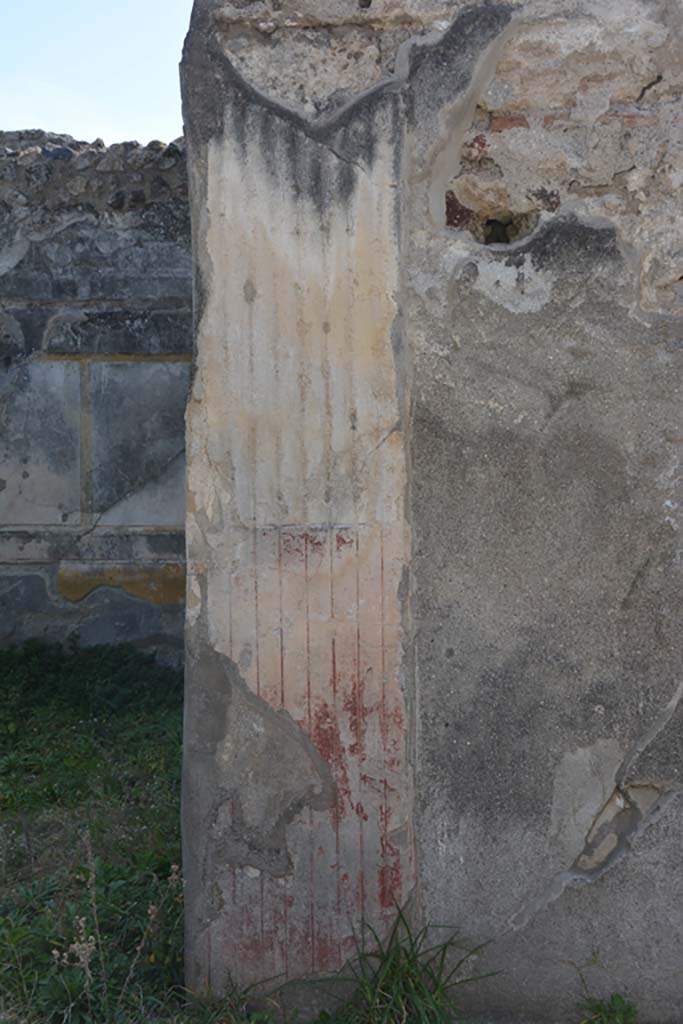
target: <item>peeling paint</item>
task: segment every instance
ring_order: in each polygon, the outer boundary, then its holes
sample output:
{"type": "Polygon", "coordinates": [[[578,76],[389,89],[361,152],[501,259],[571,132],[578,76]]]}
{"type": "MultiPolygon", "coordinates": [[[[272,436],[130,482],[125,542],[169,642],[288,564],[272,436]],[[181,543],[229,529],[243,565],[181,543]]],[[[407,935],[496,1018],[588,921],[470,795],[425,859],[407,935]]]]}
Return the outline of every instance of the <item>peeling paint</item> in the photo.
{"type": "Polygon", "coordinates": [[[480,260],[476,263],[477,272],[471,287],[491,301],[515,314],[541,311],[552,298],[554,276],[550,271],[546,271],[535,266],[529,253],[525,253],[521,261],[515,266],[504,261],[480,260]]]}
{"type": "MultiPolygon", "coordinates": [[[[682,682],[666,706],[626,753],[614,771],[615,787],[595,815],[586,833],[582,850],[568,869],[555,875],[512,916],[509,922],[509,930],[517,931],[527,927],[531,920],[559,898],[569,885],[594,882],[629,852],[633,840],[664,813],[681,789],[679,782],[644,780],[626,781],[641,756],[666,728],[683,698],[682,682]]],[[[604,785],[604,775],[610,773],[616,747],[609,743],[599,743],[592,749],[564,760],[565,770],[575,777],[577,763],[584,772],[583,764],[590,764],[590,773],[599,789],[589,797],[594,803],[604,785]],[[596,772],[595,768],[601,760],[603,766],[596,772]]],[[[586,820],[584,815],[574,819],[574,827],[586,820]]]]}

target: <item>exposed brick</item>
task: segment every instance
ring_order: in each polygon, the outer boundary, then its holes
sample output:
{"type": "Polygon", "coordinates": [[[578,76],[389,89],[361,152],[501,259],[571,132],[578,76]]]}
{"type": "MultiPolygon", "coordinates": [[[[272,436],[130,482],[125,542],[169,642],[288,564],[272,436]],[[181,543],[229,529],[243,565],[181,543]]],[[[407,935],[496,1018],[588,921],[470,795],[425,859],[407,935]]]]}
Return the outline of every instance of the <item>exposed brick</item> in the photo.
{"type": "Polygon", "coordinates": [[[490,130],[494,132],[499,132],[514,128],[529,128],[528,120],[525,115],[517,113],[503,113],[501,114],[495,114],[491,116],[490,125],[490,130]]]}

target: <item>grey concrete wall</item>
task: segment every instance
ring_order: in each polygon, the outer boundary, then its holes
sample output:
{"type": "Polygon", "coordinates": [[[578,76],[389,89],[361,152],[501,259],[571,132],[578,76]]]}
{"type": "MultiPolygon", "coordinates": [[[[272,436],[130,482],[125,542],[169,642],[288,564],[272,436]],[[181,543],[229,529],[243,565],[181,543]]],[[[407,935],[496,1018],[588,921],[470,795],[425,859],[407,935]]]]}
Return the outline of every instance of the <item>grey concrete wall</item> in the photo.
{"type": "Polygon", "coordinates": [[[157,648],[176,658],[181,653],[184,598],[184,411],[191,367],[191,264],[184,145],[84,144],[65,136],[29,131],[0,135],[0,644],[16,643],[30,637],[60,639],[76,631],[84,643],[126,641],[157,648]]]}
{"type": "MultiPolygon", "coordinates": [[[[364,822],[363,788],[397,787],[408,820],[382,838],[417,857],[400,894],[423,921],[455,926],[470,942],[491,941],[478,966],[501,973],[462,993],[470,1008],[498,1021],[572,1022],[581,990],[578,968],[595,994],[626,990],[639,1004],[643,1022],[673,1024],[681,1019],[683,918],[681,767],[683,671],[679,540],[683,230],[678,201],[683,180],[681,12],[674,0],[530,0],[519,4],[391,0],[231,4],[225,0],[197,0],[184,66],[199,288],[198,372],[190,414],[192,567],[188,621],[191,650],[185,791],[190,983],[220,989],[227,975],[256,980],[293,950],[292,971],[316,973],[316,906],[333,904],[339,865],[377,891],[389,848],[340,845],[338,859],[328,857],[327,836],[350,785],[364,822]],[[392,514],[407,530],[392,552],[402,585],[372,594],[380,573],[362,542],[394,500],[392,514]],[[383,730],[376,681],[391,689],[398,677],[403,702],[399,736],[383,730]],[[359,645],[341,666],[326,653],[353,610],[359,645]],[[396,412],[390,432],[369,443],[382,412],[396,412]],[[352,531],[347,564],[334,562],[344,531],[352,531]],[[398,607],[391,634],[381,604],[388,594],[398,607]],[[392,776],[391,744],[412,771],[392,776]],[[352,723],[365,721],[376,746],[360,743],[352,723]],[[296,701],[277,684],[290,663],[296,701]],[[344,610],[324,597],[341,581],[344,610]],[[237,277],[228,246],[243,238],[237,277]],[[309,836],[308,874],[299,855],[302,834],[309,836]],[[386,468],[387,436],[394,451],[393,473],[386,468]]],[[[369,904],[337,900],[330,951],[339,960],[347,928],[364,917],[369,904]]]]}

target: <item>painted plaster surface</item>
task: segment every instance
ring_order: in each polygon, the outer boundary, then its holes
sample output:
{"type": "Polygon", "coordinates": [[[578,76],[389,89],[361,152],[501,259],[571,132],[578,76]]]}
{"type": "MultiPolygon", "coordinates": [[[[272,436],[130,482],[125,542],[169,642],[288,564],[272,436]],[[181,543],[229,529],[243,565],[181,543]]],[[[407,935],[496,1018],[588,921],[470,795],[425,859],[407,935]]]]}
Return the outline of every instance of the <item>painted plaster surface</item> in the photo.
{"type": "Polygon", "coordinates": [[[198,2],[184,60],[197,281],[198,349],[189,419],[188,709],[185,804],[191,984],[221,989],[229,969],[248,980],[263,978],[258,960],[291,975],[318,973],[342,959],[362,917],[385,923],[384,894],[407,901],[420,920],[452,925],[473,942],[490,941],[480,966],[500,973],[464,993],[470,1010],[499,1021],[572,1022],[581,992],[574,963],[597,994],[629,991],[649,1024],[680,1020],[682,683],[680,552],[681,328],[682,24],[678,3],[531,0],[516,4],[229,4],[198,2]],[[386,891],[385,805],[398,871],[386,891]],[[386,780],[395,791],[386,805],[370,780],[386,780]]]}
{"type": "Polygon", "coordinates": [[[408,728],[402,669],[404,631],[401,586],[410,543],[405,514],[406,464],[394,346],[397,310],[397,226],[391,118],[378,111],[375,158],[354,164],[257,106],[243,111],[235,106],[226,110],[223,132],[196,155],[205,162],[205,195],[200,200],[198,251],[206,291],[199,324],[195,379],[188,414],[189,694],[185,809],[190,913],[190,976],[195,986],[220,988],[232,969],[247,983],[278,975],[294,978],[336,970],[351,956],[363,920],[384,929],[413,889],[412,789],[408,763],[408,728]],[[220,657],[222,701],[249,700],[253,718],[248,724],[226,709],[222,733],[207,741],[206,677],[215,651],[220,657]],[[191,767],[211,756],[208,778],[191,767]],[[251,766],[264,755],[263,776],[251,766]]]}
{"type": "Polygon", "coordinates": [[[61,640],[76,631],[84,643],[127,641],[158,649],[176,660],[182,651],[185,493],[184,478],[184,414],[191,369],[191,274],[186,172],[182,145],[128,143],[108,148],[38,131],[0,133],[0,636],[0,643],[17,643],[32,637],[61,640]],[[164,573],[181,580],[181,588],[165,586],[164,573]]]}

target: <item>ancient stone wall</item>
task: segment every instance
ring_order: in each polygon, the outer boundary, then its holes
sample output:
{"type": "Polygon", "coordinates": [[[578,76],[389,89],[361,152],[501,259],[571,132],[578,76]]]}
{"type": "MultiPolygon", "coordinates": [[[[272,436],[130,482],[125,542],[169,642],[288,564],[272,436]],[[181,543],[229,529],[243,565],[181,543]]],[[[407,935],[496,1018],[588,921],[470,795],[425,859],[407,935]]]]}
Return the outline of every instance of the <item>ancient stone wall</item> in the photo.
{"type": "Polygon", "coordinates": [[[404,308],[413,356],[411,445],[414,600],[418,703],[417,808],[421,889],[426,919],[455,920],[473,937],[493,939],[486,962],[503,974],[471,992],[472,1003],[501,1014],[522,1010],[533,1020],[572,1020],[580,964],[592,991],[630,990],[647,1021],[678,1021],[683,991],[676,963],[683,936],[681,867],[683,742],[680,511],[681,493],[683,277],[683,36],[680,4],[643,2],[553,3],[542,0],[519,5],[457,105],[446,101],[436,130],[424,121],[432,99],[423,90],[416,107],[404,258],[404,308]]]}
{"type": "Polygon", "coordinates": [[[242,981],[317,973],[342,962],[364,920],[385,929],[394,898],[426,922],[453,925],[473,942],[490,940],[482,966],[502,973],[468,990],[469,1004],[500,1020],[571,1021],[581,992],[577,967],[594,992],[630,991],[648,1022],[680,1021],[683,872],[680,861],[683,688],[679,526],[683,299],[681,7],[675,0],[540,0],[472,5],[454,0],[197,1],[183,65],[198,283],[197,370],[189,413],[189,673],[185,790],[189,984],[221,990],[230,974],[242,981]]]}
{"type": "Polygon", "coordinates": [[[157,647],[176,658],[182,650],[184,587],[184,411],[191,367],[191,265],[184,145],[84,144],[67,137],[30,132],[0,134],[0,608],[0,644],[32,637],[61,638],[76,630],[84,643],[126,641],[157,647]]]}

